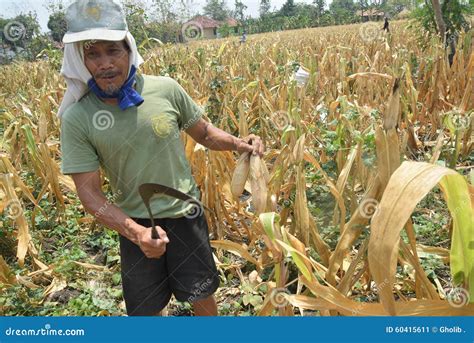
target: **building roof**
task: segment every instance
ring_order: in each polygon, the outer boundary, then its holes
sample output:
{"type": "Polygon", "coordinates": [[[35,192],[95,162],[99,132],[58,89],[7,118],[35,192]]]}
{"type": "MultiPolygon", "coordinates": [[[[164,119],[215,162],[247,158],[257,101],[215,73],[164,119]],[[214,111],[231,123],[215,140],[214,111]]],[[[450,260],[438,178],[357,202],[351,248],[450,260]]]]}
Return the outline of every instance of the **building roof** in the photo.
{"type": "Polygon", "coordinates": [[[193,18],[187,22],[186,23],[194,22],[198,24],[203,28],[217,28],[225,24],[229,25],[231,27],[237,26],[240,24],[239,23],[236,19],[232,18],[227,18],[226,20],[222,21],[218,21],[206,16],[205,16],[200,15],[193,18]]]}
{"type": "Polygon", "coordinates": [[[225,21],[228,25],[232,27],[240,25],[239,24],[239,23],[236,19],[232,18],[227,18],[225,21]]]}

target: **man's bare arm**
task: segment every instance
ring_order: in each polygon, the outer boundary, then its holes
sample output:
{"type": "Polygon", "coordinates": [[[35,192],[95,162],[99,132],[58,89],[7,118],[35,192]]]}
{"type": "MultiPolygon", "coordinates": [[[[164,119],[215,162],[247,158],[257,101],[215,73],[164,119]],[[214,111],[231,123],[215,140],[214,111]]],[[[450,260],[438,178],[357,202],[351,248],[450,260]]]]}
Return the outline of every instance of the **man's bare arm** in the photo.
{"type": "Polygon", "coordinates": [[[101,189],[100,178],[100,171],[94,172],[71,174],[75,183],[78,195],[86,211],[95,216],[100,223],[116,231],[139,246],[148,258],[159,258],[166,250],[166,245],[169,241],[165,232],[161,227],[157,226],[160,239],[158,240],[151,238],[151,228],[146,228],[140,225],[127,215],[118,207],[107,200],[101,189]]]}
{"type": "Polygon", "coordinates": [[[71,175],[75,183],[78,195],[86,211],[96,217],[99,222],[104,225],[115,230],[127,238],[136,243],[136,235],[138,227],[138,224],[134,221],[119,208],[107,200],[101,189],[100,172],[96,170],[95,172],[79,173],[71,175]]]}
{"type": "Polygon", "coordinates": [[[254,135],[250,135],[244,138],[240,139],[220,129],[213,126],[213,125],[201,118],[198,122],[188,129],[186,131],[195,141],[212,150],[223,151],[238,151],[239,153],[248,152],[254,152],[262,156],[264,151],[264,147],[260,137],[254,135]]]}

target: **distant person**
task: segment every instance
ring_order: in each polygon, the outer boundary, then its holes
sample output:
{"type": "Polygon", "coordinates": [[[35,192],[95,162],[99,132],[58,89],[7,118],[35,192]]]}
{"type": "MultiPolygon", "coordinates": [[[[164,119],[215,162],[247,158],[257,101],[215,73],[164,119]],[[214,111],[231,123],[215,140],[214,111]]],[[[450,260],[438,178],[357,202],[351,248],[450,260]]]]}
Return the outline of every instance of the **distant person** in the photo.
{"type": "Polygon", "coordinates": [[[384,23],[383,30],[389,32],[390,32],[389,26],[389,22],[387,17],[384,18],[384,23]]]}
{"type": "Polygon", "coordinates": [[[244,30],[240,40],[240,44],[244,44],[246,41],[246,31],[244,30]]]}

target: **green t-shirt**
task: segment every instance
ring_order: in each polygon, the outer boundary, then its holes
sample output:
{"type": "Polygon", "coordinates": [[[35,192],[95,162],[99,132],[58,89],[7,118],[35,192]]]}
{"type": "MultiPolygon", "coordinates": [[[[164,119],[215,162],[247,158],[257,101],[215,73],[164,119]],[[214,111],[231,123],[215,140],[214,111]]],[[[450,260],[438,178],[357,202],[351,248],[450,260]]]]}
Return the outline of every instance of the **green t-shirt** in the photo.
{"type": "MultiPolygon", "coordinates": [[[[199,199],[200,193],[191,172],[190,166],[185,156],[184,146],[180,136],[180,129],[187,129],[201,118],[203,111],[176,81],[170,78],[144,75],[137,75],[136,89],[145,100],[139,107],[133,106],[123,111],[117,106],[104,103],[92,92],[87,93],[80,101],[69,107],[62,116],[61,129],[62,173],[69,174],[97,171],[101,165],[109,179],[114,195],[114,203],[132,218],[149,218],[148,212],[138,192],[139,185],[146,183],[159,183],[173,188],[199,199]]],[[[150,202],[154,218],[179,217],[185,215],[192,206],[182,201],[163,195],[155,195],[150,202]]]]}

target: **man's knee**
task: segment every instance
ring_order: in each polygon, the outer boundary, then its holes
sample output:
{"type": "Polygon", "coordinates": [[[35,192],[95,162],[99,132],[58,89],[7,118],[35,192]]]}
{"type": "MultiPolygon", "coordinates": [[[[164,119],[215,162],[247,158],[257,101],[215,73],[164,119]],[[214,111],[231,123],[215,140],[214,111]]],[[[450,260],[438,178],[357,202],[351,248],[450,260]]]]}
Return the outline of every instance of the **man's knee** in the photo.
{"type": "Polygon", "coordinates": [[[210,301],[215,301],[214,296],[213,294],[209,295],[208,297],[197,300],[195,300],[195,301],[191,303],[194,304],[206,303],[210,301]]]}

